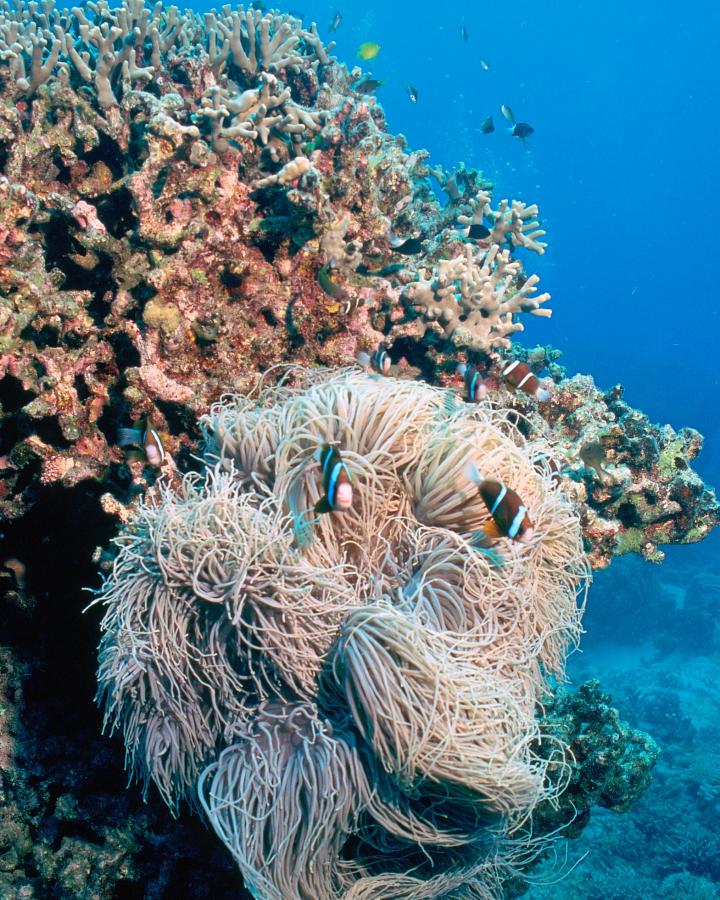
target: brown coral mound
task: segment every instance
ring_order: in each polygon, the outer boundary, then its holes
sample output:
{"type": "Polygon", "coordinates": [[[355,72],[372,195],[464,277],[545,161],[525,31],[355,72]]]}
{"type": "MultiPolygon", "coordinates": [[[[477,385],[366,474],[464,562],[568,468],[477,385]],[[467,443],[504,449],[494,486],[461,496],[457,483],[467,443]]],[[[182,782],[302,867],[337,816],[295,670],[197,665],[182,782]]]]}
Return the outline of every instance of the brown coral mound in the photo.
{"type": "Polygon", "coordinates": [[[549,673],[562,674],[567,647],[577,639],[588,571],[577,514],[555,484],[532,465],[529,445],[503,412],[463,405],[449,392],[420,383],[377,378],[354,369],[331,372],[290,368],[280,383],[219,403],[206,418],[207,474],[187,476],[178,494],[166,487],[144,503],[118,542],[119,552],[100,599],[106,604],[98,678],[108,726],[123,730],[130,767],[147,782],[152,779],[173,808],[199,784],[200,800],[216,831],[234,855],[250,888],[263,898],[437,896],[463,883],[490,897],[499,865],[509,865],[499,835],[512,831],[549,792],[546,766],[562,771],[564,751],[538,753],[540,731],[536,716],[549,673]],[[530,510],[536,533],[529,545],[502,541],[493,555],[473,546],[473,533],[489,515],[464,471],[470,457],[490,476],[512,483],[530,510]],[[323,491],[314,452],[322,441],[337,443],[353,477],[354,501],[350,511],[319,516],[311,510],[323,491]]]}

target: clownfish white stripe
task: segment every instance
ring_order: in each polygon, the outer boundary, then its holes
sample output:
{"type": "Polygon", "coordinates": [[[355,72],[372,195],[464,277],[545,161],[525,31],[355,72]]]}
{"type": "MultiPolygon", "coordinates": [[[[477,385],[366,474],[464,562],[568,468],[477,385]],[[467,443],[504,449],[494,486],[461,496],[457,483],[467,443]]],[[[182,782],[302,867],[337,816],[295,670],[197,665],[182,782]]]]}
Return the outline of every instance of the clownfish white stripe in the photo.
{"type": "Polygon", "coordinates": [[[503,370],[502,375],[507,376],[511,372],[518,366],[520,362],[518,359],[512,362],[503,370]]]}
{"type": "Polygon", "coordinates": [[[338,477],[343,466],[343,462],[337,462],[334,467],[330,475],[329,484],[327,494],[329,504],[334,507],[335,503],[335,497],[338,477]]]}
{"type": "Polygon", "coordinates": [[[527,511],[525,506],[520,506],[517,513],[512,522],[508,531],[508,536],[511,538],[515,538],[518,533],[524,519],[527,511]]]}
{"type": "Polygon", "coordinates": [[[474,392],[476,384],[479,378],[479,372],[476,371],[473,376],[471,382],[469,392],[471,399],[474,395],[474,392]]]}
{"type": "Polygon", "coordinates": [[[493,516],[501,503],[507,492],[507,487],[503,484],[501,484],[501,489],[490,511],[490,515],[493,516]]]}
{"type": "Polygon", "coordinates": [[[533,374],[530,370],[521,380],[517,385],[518,389],[522,388],[525,383],[534,376],[533,375],[533,374]]]}

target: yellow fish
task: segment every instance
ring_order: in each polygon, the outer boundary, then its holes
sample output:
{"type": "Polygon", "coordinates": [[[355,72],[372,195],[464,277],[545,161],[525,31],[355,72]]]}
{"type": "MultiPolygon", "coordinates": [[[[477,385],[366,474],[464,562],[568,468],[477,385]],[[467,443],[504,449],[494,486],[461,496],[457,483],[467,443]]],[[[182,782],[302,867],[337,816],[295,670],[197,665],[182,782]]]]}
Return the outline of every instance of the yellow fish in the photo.
{"type": "Polygon", "coordinates": [[[364,61],[369,61],[375,58],[378,54],[382,46],[373,42],[364,42],[359,46],[357,55],[364,61]]]}

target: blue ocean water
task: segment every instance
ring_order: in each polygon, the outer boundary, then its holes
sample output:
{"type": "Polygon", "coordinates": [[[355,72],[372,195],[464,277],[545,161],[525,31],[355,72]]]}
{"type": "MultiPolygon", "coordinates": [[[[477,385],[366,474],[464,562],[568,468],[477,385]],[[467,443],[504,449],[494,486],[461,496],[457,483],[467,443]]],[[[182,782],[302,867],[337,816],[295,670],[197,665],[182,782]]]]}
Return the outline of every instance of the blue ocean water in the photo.
{"type": "MultiPolygon", "coordinates": [[[[350,64],[363,40],[381,44],[380,54],[363,68],[386,82],[378,93],[392,131],[405,133],[411,148],[428,148],[433,163],[479,167],[496,185],[496,194],[538,203],[550,246],[544,258],[531,264],[553,296],[553,319],[532,321],[521,342],[551,344],[562,350],[569,372],[590,372],[602,388],[622,382],[628,402],[659,422],[698,428],[707,440],[696,468],[711,483],[720,484],[720,438],[718,354],[720,323],[715,218],[720,182],[717,163],[720,3],[705,2],[552,0],[506,4],[367,1],[345,6],[297,0],[306,19],[317,21],[324,36],[335,11],[342,13],[335,54],[350,64]],[[525,145],[508,135],[500,104],[507,104],[536,130],[525,145]],[[495,118],[496,133],[483,136],[479,126],[488,114],[495,118]],[[409,102],[407,84],[417,89],[418,103],[409,102]]],[[[626,557],[598,576],[590,596],[582,651],[571,660],[569,672],[574,681],[597,675],[628,721],[653,733],[663,751],[652,787],[633,811],[621,816],[598,811],[582,838],[569,848],[569,864],[582,860],[559,882],[557,869],[539,873],[530,897],[596,899],[720,897],[720,628],[720,535],[696,546],[671,547],[661,568],[626,557]]]]}

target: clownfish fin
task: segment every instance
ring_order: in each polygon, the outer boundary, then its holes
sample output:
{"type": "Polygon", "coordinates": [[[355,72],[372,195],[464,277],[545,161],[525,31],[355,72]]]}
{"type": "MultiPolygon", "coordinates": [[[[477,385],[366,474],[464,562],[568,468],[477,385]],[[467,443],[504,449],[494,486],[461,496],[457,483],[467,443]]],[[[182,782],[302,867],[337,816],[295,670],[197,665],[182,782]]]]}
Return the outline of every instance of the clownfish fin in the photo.
{"type": "Polygon", "coordinates": [[[319,514],[323,514],[328,513],[332,511],[332,507],[328,501],[327,497],[324,497],[316,503],[314,507],[314,511],[319,514]]]}
{"type": "Polygon", "coordinates": [[[357,364],[362,367],[366,369],[370,367],[371,362],[371,358],[369,354],[364,351],[359,351],[357,355],[357,364]]]}
{"type": "Polygon", "coordinates": [[[458,377],[464,377],[467,371],[467,364],[463,363],[459,363],[456,368],[455,372],[458,377]]]}
{"type": "Polygon", "coordinates": [[[143,433],[140,429],[134,428],[118,428],[117,433],[117,444],[122,447],[127,446],[141,446],[143,442],[143,433]]]}
{"type": "Polygon", "coordinates": [[[487,557],[489,562],[498,569],[504,568],[505,561],[499,551],[491,546],[484,545],[488,540],[486,536],[481,532],[479,533],[481,537],[478,540],[472,539],[469,542],[475,551],[482,554],[487,557]]]}
{"type": "Polygon", "coordinates": [[[479,485],[484,481],[474,461],[470,460],[467,465],[465,471],[466,476],[474,485],[479,485]]]}
{"type": "Polygon", "coordinates": [[[496,523],[493,519],[489,519],[483,526],[482,530],[485,535],[490,538],[499,538],[503,536],[502,532],[501,532],[496,523]]]}

